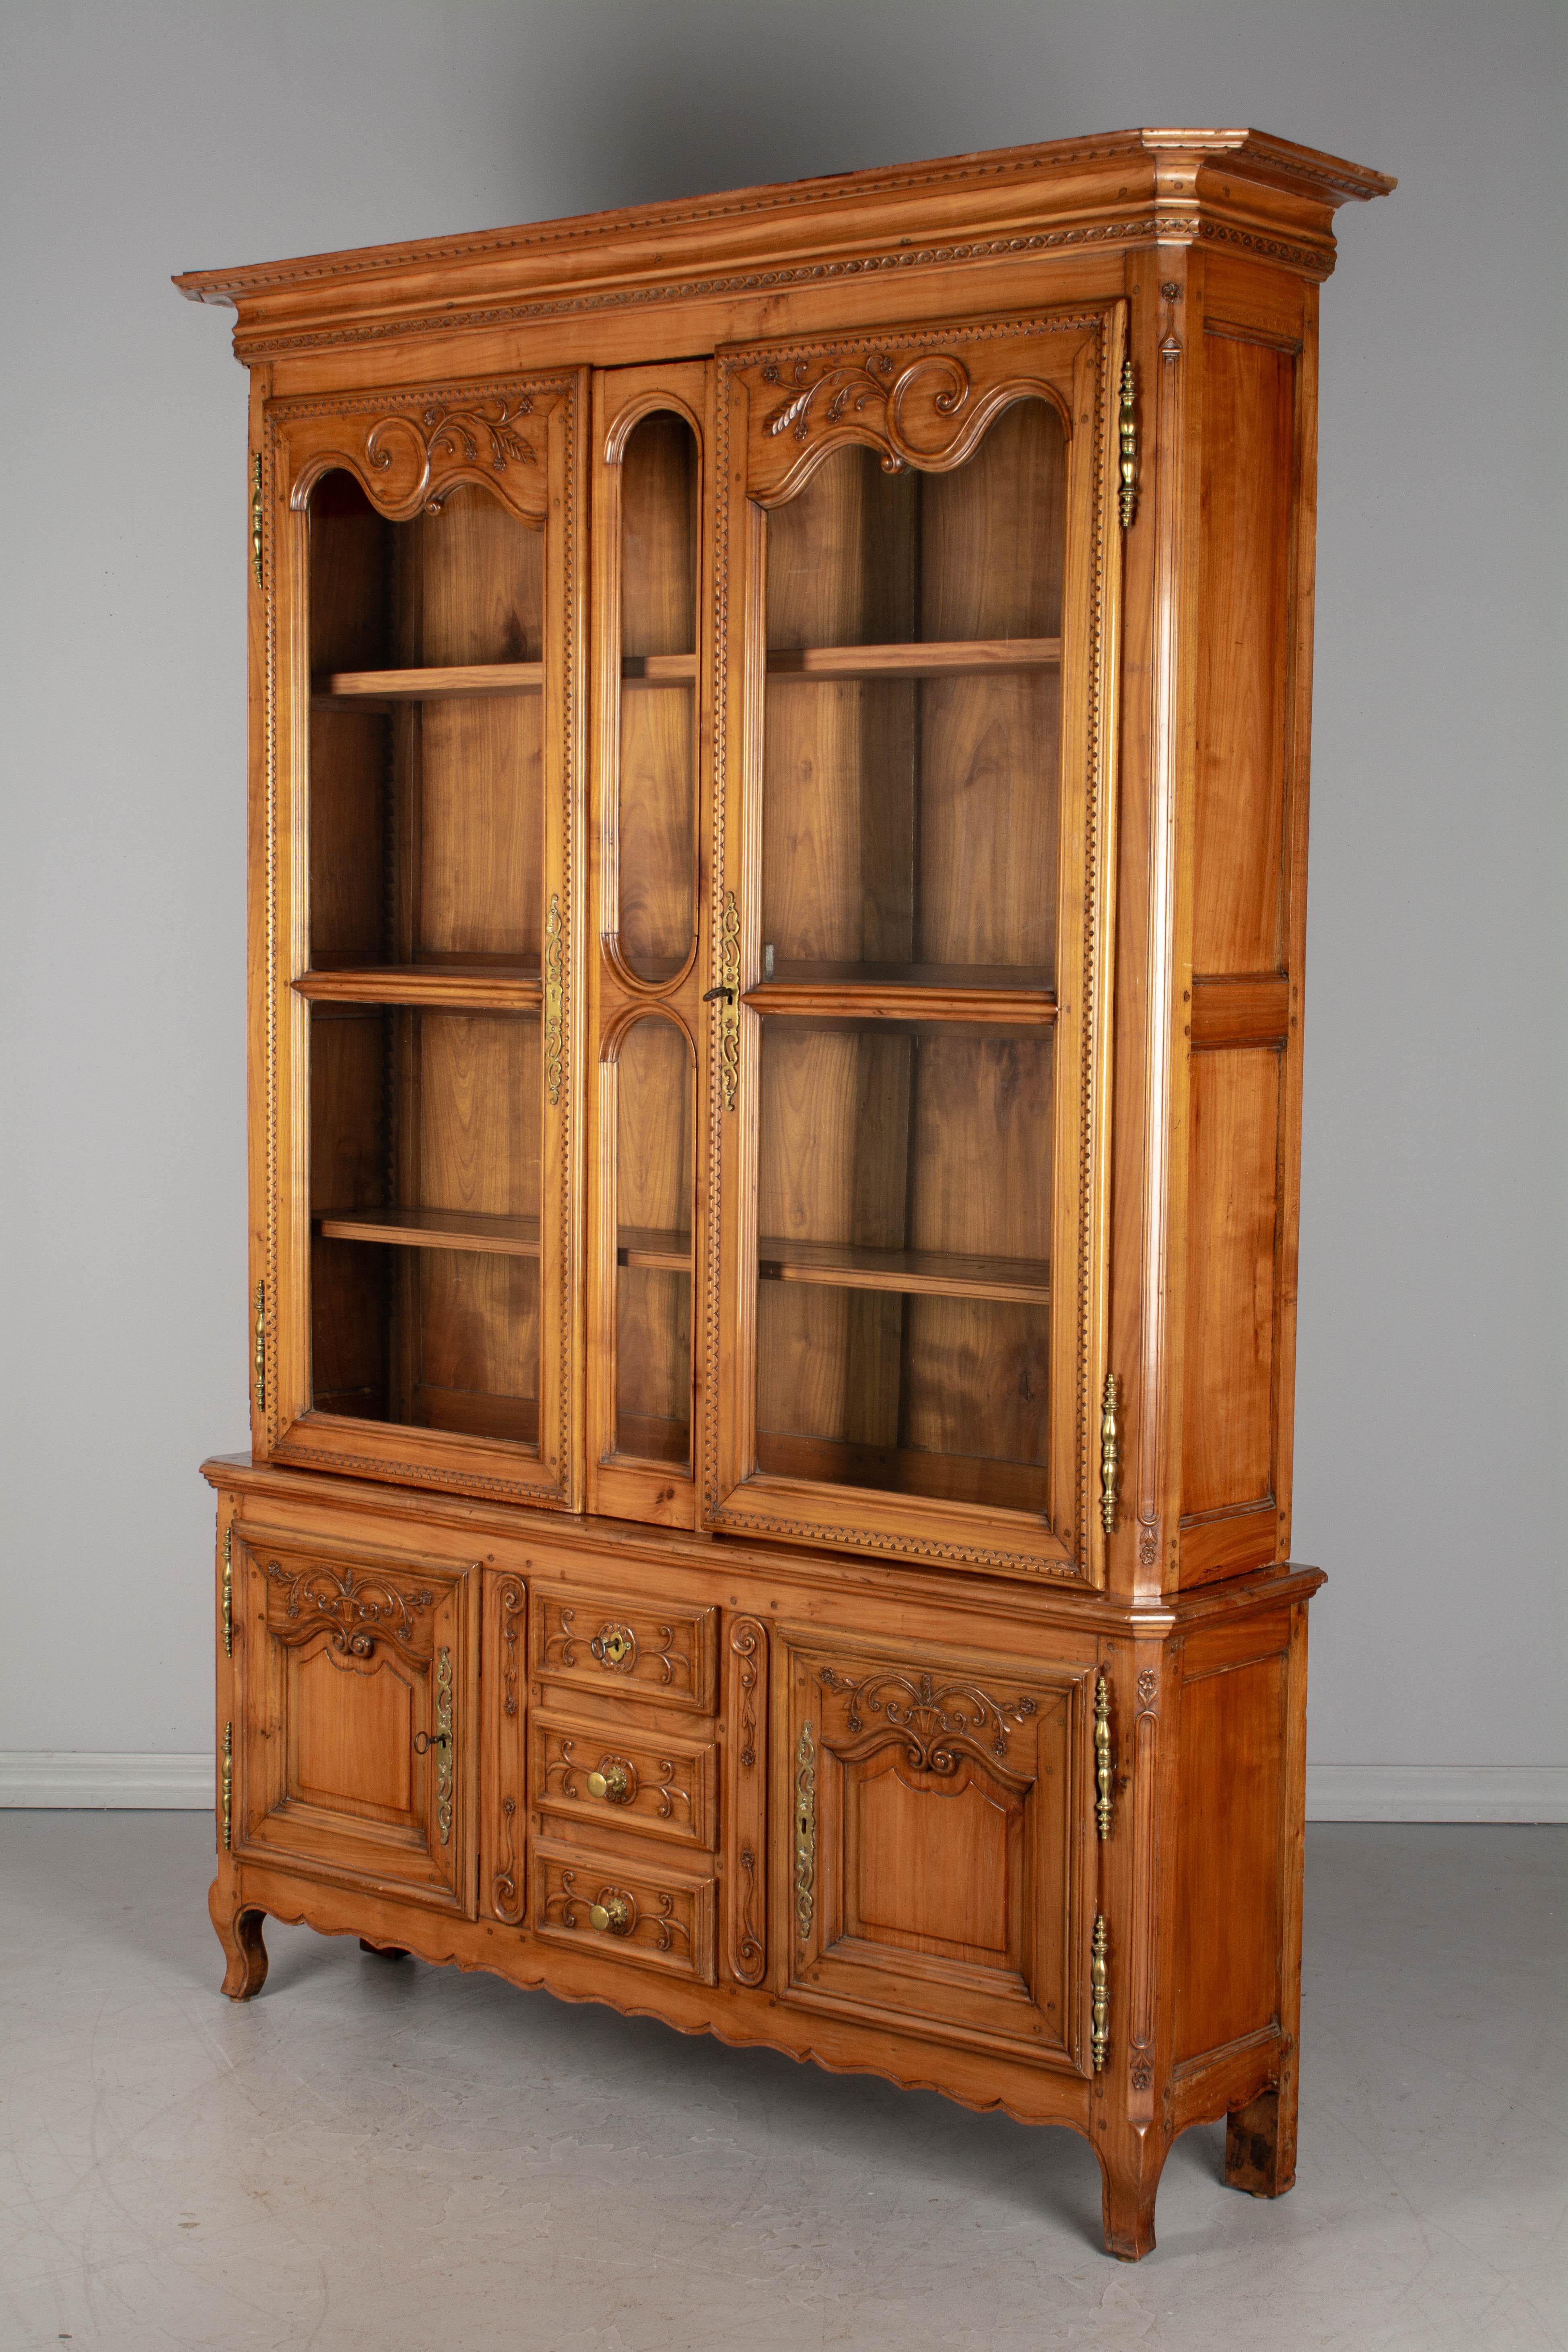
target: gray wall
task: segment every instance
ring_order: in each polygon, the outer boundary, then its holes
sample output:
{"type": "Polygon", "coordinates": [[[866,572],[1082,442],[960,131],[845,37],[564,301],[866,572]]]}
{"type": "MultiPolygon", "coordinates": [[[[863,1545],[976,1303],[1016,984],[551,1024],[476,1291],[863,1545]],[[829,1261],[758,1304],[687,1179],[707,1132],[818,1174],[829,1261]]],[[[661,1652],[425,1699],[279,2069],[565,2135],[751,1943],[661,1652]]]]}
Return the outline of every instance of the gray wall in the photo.
{"type": "Polygon", "coordinates": [[[788,0],[757,12],[729,0],[164,0],[160,4],[11,7],[0,66],[5,267],[3,971],[3,1533],[0,1749],[198,1750],[209,1741],[209,1500],[196,1460],[247,1443],[242,1041],[244,376],[227,353],[228,314],[182,304],[166,274],[1143,122],[1252,123],[1400,174],[1392,200],[1342,214],[1342,270],[1324,293],[1321,537],[1299,1406],[1297,1551],[1334,1576],[1315,1613],[1311,1755],[1337,1763],[1554,1764],[1568,1756],[1562,1679],[1563,1540],[1551,1494],[1566,1455],[1559,1360],[1563,1246],[1562,476],[1563,5],[1542,0],[788,0]]]}

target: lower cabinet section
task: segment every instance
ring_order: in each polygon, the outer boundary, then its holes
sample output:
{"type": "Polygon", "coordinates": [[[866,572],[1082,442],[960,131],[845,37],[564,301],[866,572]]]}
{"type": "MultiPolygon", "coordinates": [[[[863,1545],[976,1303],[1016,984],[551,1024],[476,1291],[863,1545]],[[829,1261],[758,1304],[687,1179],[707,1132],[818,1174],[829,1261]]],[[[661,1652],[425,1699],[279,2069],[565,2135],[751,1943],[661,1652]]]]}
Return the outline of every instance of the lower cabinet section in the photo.
{"type": "Polygon", "coordinates": [[[597,1946],[616,1958],[709,1985],[713,1981],[714,1881],[584,1847],[557,1845],[540,1840],[534,1847],[534,1930],[542,1939],[597,1946]]]}
{"type": "Polygon", "coordinates": [[[719,2033],[1081,2130],[1102,2167],[1108,2244],[1121,2253],[1148,2251],[1160,2166],[1176,2131],[1223,2113],[1235,2117],[1227,2177],[1257,2194],[1277,2194],[1293,2177],[1307,1607],[1316,1572],[1288,1572],[1140,1616],[1104,1601],[888,1567],[871,1590],[823,1556],[713,1547],[683,1534],[610,1540],[512,1509],[393,1496],[317,1503],[315,1477],[252,1468],[225,1496],[218,1538],[218,1870],[211,1902],[236,1999],[265,1981],[265,1914],[719,2033]]]}
{"type": "Polygon", "coordinates": [[[472,1617],[477,1563],[389,1556],[244,1528],[236,1531],[238,1580],[231,1629],[239,1631],[243,1696],[232,1839],[237,1851],[472,1910],[477,1659],[472,1617]]]}
{"type": "Polygon", "coordinates": [[[786,1981],[790,1998],[961,2038],[974,2034],[1087,2070],[1093,1825],[1089,1668],[1030,1668],[904,1645],[841,1644],[784,1637],[789,1691],[785,1750],[791,1786],[791,1920],[786,1981]]]}

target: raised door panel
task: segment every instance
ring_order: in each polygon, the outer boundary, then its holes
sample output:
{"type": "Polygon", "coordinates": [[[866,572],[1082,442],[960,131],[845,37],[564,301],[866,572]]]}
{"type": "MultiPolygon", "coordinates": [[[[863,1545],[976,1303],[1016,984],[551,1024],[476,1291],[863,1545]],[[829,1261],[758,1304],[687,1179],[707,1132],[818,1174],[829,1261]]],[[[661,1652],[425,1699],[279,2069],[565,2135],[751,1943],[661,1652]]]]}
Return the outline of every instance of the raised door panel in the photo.
{"type": "Polygon", "coordinates": [[[583,642],[583,377],[567,373],[268,404],[261,478],[267,719],[252,809],[258,878],[253,956],[255,1446],[263,1458],[570,1508],[582,1504],[581,1161],[583,642]]]}
{"type": "Polygon", "coordinates": [[[715,777],[707,1171],[720,1261],[708,1268],[702,1510],[710,1527],[1097,1582],[1102,1577],[1092,1400],[1104,1372],[1106,992],[1120,545],[1110,454],[1125,314],[1110,305],[720,352],[715,397],[715,777]]]}
{"type": "Polygon", "coordinates": [[[784,1634],[789,1716],[775,1763],[787,1790],[788,1959],[784,1972],[789,1998],[963,2040],[1004,2041],[1034,2057],[1083,2067],[1091,1925],[1085,1872],[1090,1859],[1089,1782],[1085,1768],[1088,1666],[1018,1669],[1000,1661],[868,1644],[847,1648],[784,1634]]]}
{"type": "Polygon", "coordinates": [[[239,1854],[410,1895],[472,1913],[477,1702],[473,1624],[479,1564],[418,1559],[267,1535],[241,1525],[237,1531],[235,1623],[244,1668],[233,1843],[239,1854]]]}

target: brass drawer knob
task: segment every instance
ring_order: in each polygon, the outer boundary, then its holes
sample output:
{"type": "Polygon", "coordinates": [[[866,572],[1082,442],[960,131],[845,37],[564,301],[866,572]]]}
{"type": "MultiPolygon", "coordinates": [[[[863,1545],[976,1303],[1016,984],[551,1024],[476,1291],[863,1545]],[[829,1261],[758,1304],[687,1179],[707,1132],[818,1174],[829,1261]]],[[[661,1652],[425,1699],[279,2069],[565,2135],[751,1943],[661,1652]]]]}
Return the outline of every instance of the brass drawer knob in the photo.
{"type": "Polygon", "coordinates": [[[616,1804],[627,1803],[633,1793],[631,1774],[626,1765],[619,1760],[605,1759],[604,1769],[592,1771],[587,1775],[586,1785],[590,1797],[616,1804]]]}
{"type": "Polygon", "coordinates": [[[589,1912],[590,1924],[595,1930],[623,1937],[629,1933],[634,1922],[634,1910],[630,1899],[622,1894],[606,1890],[601,1899],[591,1906],[589,1912]]]}

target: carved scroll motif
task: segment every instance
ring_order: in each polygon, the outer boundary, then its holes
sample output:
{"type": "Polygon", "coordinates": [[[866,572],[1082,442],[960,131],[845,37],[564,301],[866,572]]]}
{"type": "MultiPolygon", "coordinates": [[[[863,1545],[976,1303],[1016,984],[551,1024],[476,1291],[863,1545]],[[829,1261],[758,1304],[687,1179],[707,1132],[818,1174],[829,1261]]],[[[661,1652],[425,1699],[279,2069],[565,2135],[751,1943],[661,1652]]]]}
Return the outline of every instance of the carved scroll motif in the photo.
{"type": "MultiPolygon", "coordinates": [[[[1058,406],[1065,430],[1071,430],[1069,406],[1045,372],[1026,373],[1031,354],[1017,348],[1031,330],[1016,327],[970,336],[969,363],[952,350],[838,344],[762,359],[743,373],[752,392],[751,491],[768,504],[793,494],[821,455],[846,440],[868,444],[879,453],[883,471],[946,470],[963,462],[1000,410],[1021,397],[1044,397],[1058,406]]],[[[1037,322],[1038,332],[1080,328],[1096,321],[1059,318],[1037,322]]]]}
{"type": "Polygon", "coordinates": [[[766,1971],[765,1903],[759,1857],[765,1848],[765,1756],[767,1632],[760,1620],[741,1616],[730,1621],[727,1645],[725,1708],[725,1837],[731,1859],[725,1880],[728,1966],[737,1982],[758,1984],[766,1971]]]}
{"type": "Polygon", "coordinates": [[[543,448],[544,416],[537,415],[534,394],[510,387],[447,399],[430,398],[421,406],[393,410],[372,421],[359,447],[331,451],[313,457],[293,489],[292,503],[301,505],[323,472],[339,467],[353,474],[376,509],[392,520],[408,520],[422,511],[436,514],[451,493],[464,483],[483,483],[518,513],[537,521],[546,509],[548,467],[543,448]]]}
{"type": "Polygon", "coordinates": [[[986,1748],[999,1762],[1008,1754],[1008,1727],[1018,1728],[1037,1713],[1037,1701],[1026,1696],[999,1703],[974,1685],[953,1683],[937,1686],[929,1674],[912,1676],[884,1670],[868,1675],[856,1684],[843,1680],[831,1667],[821,1667],[818,1675],[825,1688],[847,1699],[847,1724],[852,1735],[863,1731],[867,1715],[879,1716],[901,1738],[912,1767],[942,1775],[956,1773],[964,1749],[976,1754],[986,1748]]]}
{"type": "Polygon", "coordinates": [[[366,1659],[373,1655],[376,1639],[385,1637],[410,1657],[418,1654],[416,1619],[434,1603],[435,1594],[429,1588],[408,1592],[384,1580],[357,1578],[352,1567],[340,1572],[323,1562],[293,1569],[275,1559],[268,1563],[266,1574],[283,1591],[285,1625],[272,1624],[271,1635],[289,1647],[302,1645],[324,1628],[330,1631],[331,1647],[342,1655],[366,1659]]]}

